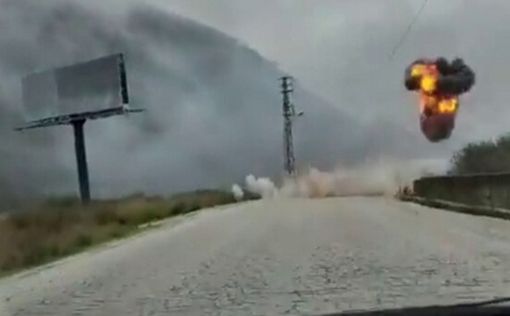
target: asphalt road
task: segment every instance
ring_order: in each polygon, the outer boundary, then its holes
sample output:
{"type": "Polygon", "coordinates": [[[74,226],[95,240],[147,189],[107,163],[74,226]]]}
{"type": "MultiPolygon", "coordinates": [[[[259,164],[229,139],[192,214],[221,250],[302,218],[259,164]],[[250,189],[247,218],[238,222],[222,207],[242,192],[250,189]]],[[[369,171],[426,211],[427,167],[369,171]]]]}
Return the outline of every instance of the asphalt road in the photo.
{"type": "Polygon", "coordinates": [[[382,198],[338,198],[321,200],[288,200],[260,201],[227,208],[208,210],[183,219],[171,220],[158,229],[75,256],[45,267],[0,280],[0,315],[199,315],[312,315],[349,310],[445,304],[490,299],[499,296],[510,296],[510,221],[471,216],[432,209],[382,198]]]}

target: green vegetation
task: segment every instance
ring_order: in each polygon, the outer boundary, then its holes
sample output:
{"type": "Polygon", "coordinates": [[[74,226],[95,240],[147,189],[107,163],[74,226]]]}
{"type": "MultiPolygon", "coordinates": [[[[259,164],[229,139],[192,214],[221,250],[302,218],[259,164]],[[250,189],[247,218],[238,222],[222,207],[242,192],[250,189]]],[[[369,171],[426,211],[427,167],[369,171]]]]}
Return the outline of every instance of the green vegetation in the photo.
{"type": "Polygon", "coordinates": [[[0,219],[0,274],[37,265],[77,252],[93,245],[130,234],[137,230],[143,224],[182,214],[186,214],[199,209],[220,205],[235,203],[234,197],[230,193],[218,191],[197,191],[195,192],[175,195],[170,198],[152,197],[137,195],[118,200],[96,201],[85,207],[75,198],[52,198],[38,205],[0,219]]]}
{"type": "Polygon", "coordinates": [[[498,138],[495,142],[489,141],[468,144],[454,155],[451,161],[451,167],[448,174],[455,175],[463,174],[486,173],[510,172],[510,134],[498,138]]]}

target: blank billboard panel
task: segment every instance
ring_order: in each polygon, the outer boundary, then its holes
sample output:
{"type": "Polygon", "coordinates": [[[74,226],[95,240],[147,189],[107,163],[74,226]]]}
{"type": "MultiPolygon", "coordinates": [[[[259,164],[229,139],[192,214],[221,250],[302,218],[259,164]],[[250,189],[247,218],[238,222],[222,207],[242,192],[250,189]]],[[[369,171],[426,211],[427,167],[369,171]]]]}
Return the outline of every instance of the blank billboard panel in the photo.
{"type": "Polygon", "coordinates": [[[35,120],[48,117],[103,110],[120,107],[128,103],[128,95],[124,62],[122,54],[116,54],[91,61],[30,75],[22,80],[23,100],[28,120],[35,120]]]}

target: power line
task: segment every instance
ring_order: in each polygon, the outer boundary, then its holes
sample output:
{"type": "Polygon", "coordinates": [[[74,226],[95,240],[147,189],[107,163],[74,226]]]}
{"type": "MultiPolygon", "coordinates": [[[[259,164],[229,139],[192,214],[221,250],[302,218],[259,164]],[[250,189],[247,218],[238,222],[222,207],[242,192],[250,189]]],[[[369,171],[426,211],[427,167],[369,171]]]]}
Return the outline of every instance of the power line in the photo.
{"type": "Polygon", "coordinates": [[[408,26],[397,43],[392,52],[390,56],[390,62],[394,58],[397,52],[403,44],[405,40],[406,40],[413,27],[418,20],[418,19],[427,5],[429,0],[424,0],[421,7],[419,9],[413,19],[408,26]]]}

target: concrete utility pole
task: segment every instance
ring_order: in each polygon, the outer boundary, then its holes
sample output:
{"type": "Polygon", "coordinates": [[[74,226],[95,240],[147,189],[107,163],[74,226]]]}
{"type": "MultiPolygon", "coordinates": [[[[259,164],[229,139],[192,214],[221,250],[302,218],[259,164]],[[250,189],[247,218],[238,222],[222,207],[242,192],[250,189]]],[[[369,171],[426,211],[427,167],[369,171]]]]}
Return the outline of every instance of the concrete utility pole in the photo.
{"type": "Polygon", "coordinates": [[[280,78],[281,84],[281,90],[283,97],[283,106],[284,128],[284,169],[287,175],[291,176],[295,175],[295,159],[293,143],[293,131],[292,127],[294,119],[299,116],[303,116],[303,112],[297,113],[294,106],[291,101],[291,94],[293,91],[293,77],[285,76],[280,78]]]}

